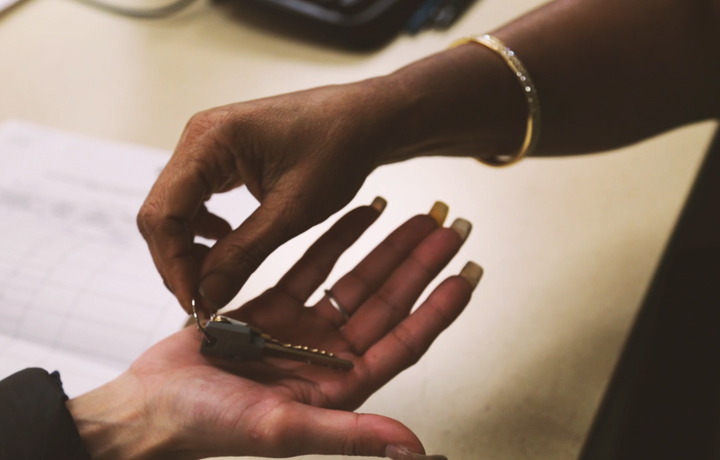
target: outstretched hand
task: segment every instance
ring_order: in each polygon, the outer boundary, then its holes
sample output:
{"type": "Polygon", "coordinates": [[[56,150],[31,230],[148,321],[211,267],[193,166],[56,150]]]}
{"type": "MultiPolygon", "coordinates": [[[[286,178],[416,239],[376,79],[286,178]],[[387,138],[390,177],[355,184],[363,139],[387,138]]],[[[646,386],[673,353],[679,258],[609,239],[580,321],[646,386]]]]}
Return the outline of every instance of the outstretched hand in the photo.
{"type": "Polygon", "coordinates": [[[448,229],[438,224],[438,206],[433,214],[415,216],[397,229],[358,265],[335,284],[331,290],[348,314],[348,320],[325,297],[310,309],[304,305],[310,296],[324,281],[338,258],[377,218],[385,203],[377,199],[373,206],[357,208],[343,217],[323,235],[273,288],[226,316],[245,321],[282,341],[324,349],[355,363],[348,373],[275,358],[234,362],[210,358],[198,352],[202,338],[196,327],[189,327],[156,345],[137,360],[125,374],[109,384],[68,403],[93,459],[118,458],[199,458],[230,455],[241,456],[287,457],[308,454],[336,454],[392,457],[401,460],[416,458],[412,453],[424,454],[424,447],[409,428],[387,417],[350,412],[396,375],[417,361],[440,333],[456,319],[469,300],[483,270],[469,262],[460,275],[445,279],[411,315],[411,309],[425,288],[458,251],[470,230],[469,222],[459,219],[448,229]]]}

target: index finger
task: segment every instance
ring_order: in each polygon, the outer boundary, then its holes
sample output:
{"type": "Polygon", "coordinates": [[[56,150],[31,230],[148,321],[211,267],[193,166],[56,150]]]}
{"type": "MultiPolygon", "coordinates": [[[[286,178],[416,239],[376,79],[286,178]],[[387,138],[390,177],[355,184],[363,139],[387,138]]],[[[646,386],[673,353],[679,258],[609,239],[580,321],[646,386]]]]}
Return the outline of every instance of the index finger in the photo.
{"type": "Polygon", "coordinates": [[[175,153],[161,173],[140,210],[137,219],[138,228],[146,241],[157,269],[184,309],[189,313],[191,309],[191,304],[198,282],[198,264],[194,259],[192,251],[194,236],[190,229],[190,223],[201,208],[206,199],[218,189],[222,177],[229,177],[213,158],[216,154],[217,146],[209,146],[204,142],[187,145],[182,140],[175,153]],[[200,155],[208,157],[201,160],[200,155]]]}

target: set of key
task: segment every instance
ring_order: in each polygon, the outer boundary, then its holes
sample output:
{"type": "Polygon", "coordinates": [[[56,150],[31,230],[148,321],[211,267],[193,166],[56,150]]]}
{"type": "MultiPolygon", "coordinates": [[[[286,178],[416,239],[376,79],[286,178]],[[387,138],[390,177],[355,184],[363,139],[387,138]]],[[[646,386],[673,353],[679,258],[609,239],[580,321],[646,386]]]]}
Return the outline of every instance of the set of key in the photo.
{"type": "Polygon", "coordinates": [[[221,315],[216,315],[201,328],[204,336],[200,350],[202,354],[238,361],[249,359],[255,359],[265,356],[292,360],[343,371],[350,371],[353,367],[353,362],[341,359],[328,352],[303,346],[280,342],[259,330],[247,324],[221,315]]]}

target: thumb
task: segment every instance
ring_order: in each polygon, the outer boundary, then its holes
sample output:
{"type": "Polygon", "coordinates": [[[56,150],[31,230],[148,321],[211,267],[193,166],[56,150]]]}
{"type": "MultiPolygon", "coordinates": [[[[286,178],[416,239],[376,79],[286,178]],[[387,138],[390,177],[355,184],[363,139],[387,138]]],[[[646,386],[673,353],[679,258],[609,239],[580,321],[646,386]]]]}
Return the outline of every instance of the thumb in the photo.
{"type": "Polygon", "coordinates": [[[285,425],[284,433],[278,433],[284,452],[278,452],[282,456],[292,456],[312,454],[333,455],[385,457],[388,451],[393,454],[396,450],[417,453],[418,457],[407,456],[407,460],[423,459],[436,460],[435,457],[425,457],[422,444],[414,433],[400,422],[383,416],[317,408],[297,403],[287,408],[288,413],[284,415],[291,422],[285,425]]]}
{"type": "Polygon", "coordinates": [[[274,206],[264,201],[238,228],[216,242],[205,259],[200,277],[199,293],[216,310],[226,305],[235,296],[247,279],[270,254],[281,245],[310,226],[301,220],[297,214],[287,210],[288,206],[274,206]]]}

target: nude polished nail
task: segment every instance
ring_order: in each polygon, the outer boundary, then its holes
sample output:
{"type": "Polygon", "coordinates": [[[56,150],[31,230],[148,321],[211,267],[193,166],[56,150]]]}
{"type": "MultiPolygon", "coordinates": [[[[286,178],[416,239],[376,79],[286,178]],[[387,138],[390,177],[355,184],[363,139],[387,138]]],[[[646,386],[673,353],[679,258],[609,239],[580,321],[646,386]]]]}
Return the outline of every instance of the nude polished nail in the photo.
{"type": "Polygon", "coordinates": [[[386,449],[385,456],[393,460],[447,460],[447,457],[440,455],[432,455],[430,456],[411,452],[404,447],[397,445],[389,445],[386,449]]]}
{"type": "Polygon", "coordinates": [[[436,221],[439,226],[443,225],[447,216],[449,209],[448,205],[440,201],[436,201],[433,205],[428,215],[436,221]]]}
{"type": "Polygon", "coordinates": [[[461,271],[459,275],[467,280],[471,285],[473,289],[477,286],[482,277],[484,273],[483,268],[479,265],[471,261],[468,261],[461,271]]]}
{"type": "Polygon", "coordinates": [[[387,203],[387,202],[383,197],[379,196],[373,200],[373,201],[370,206],[377,210],[380,213],[382,213],[386,207],[387,203]]]}
{"type": "Polygon", "coordinates": [[[472,224],[465,219],[461,218],[457,218],[450,227],[458,233],[464,243],[465,239],[466,240],[472,229],[472,224]]]}

